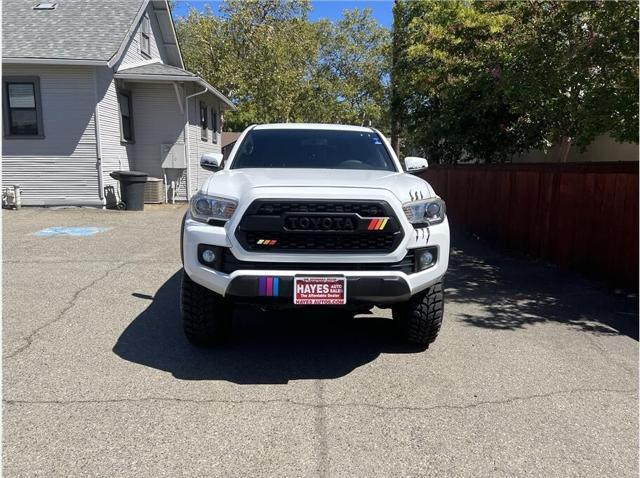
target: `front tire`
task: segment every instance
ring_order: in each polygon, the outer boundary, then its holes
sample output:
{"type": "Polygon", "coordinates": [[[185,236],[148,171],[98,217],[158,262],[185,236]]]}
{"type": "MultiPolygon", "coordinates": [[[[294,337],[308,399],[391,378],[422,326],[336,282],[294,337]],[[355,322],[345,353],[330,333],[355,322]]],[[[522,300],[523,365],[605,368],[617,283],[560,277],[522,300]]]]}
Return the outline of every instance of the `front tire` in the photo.
{"type": "Polygon", "coordinates": [[[400,304],[393,308],[393,317],[399,327],[399,331],[403,340],[410,344],[419,346],[424,349],[428,348],[430,344],[434,342],[439,332],[442,322],[444,307],[444,301],[442,281],[436,283],[424,291],[413,296],[407,302],[400,304]]]}
{"type": "Polygon", "coordinates": [[[206,288],[192,281],[183,269],[182,273],[180,306],[184,333],[187,339],[194,345],[203,346],[224,341],[230,335],[233,310],[232,305],[221,296],[206,288]]]}

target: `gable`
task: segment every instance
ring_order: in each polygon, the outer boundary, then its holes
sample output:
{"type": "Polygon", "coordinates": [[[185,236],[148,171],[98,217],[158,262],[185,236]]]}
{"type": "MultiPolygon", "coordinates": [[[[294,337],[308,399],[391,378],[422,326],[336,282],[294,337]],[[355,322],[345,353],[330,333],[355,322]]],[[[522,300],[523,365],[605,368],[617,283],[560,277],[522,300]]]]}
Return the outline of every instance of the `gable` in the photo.
{"type": "Polygon", "coordinates": [[[130,38],[122,55],[120,62],[115,65],[115,70],[150,61],[159,61],[163,63],[168,63],[167,53],[162,38],[158,21],[151,4],[149,4],[141,16],[130,38]],[[143,32],[143,24],[147,18],[148,20],[149,29],[147,35],[148,49],[143,47],[145,41],[142,36],[143,32]]]}
{"type": "Polygon", "coordinates": [[[170,14],[168,10],[158,9],[156,2],[150,2],[136,25],[119,62],[115,66],[115,71],[152,61],[160,62],[178,67],[182,66],[182,58],[174,54],[178,52],[174,37],[168,41],[164,40],[168,34],[173,37],[172,23],[169,33],[165,31],[169,25],[163,23],[163,16],[164,12],[170,20],[170,14]],[[143,27],[146,20],[148,28],[143,27]]]}

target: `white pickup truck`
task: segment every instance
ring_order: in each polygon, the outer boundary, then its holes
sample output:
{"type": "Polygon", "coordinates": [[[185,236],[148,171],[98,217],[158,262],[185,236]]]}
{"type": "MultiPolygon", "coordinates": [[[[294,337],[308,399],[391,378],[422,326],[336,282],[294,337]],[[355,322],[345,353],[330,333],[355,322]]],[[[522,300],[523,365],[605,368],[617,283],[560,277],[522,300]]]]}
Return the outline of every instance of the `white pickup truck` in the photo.
{"type": "Polygon", "coordinates": [[[202,156],[201,167],[215,172],[192,199],[182,227],[182,257],[184,267],[181,290],[181,310],[185,336],[194,344],[205,345],[225,339],[230,331],[234,306],[244,304],[271,307],[315,307],[336,308],[355,313],[377,307],[390,308],[403,340],[425,349],[434,341],[440,329],[443,313],[443,276],[447,270],[449,255],[449,229],[444,203],[427,182],[412,174],[428,167],[425,158],[405,157],[406,172],[383,135],[373,128],[322,124],[270,124],[249,127],[243,132],[226,160],[219,153],[202,156]]]}

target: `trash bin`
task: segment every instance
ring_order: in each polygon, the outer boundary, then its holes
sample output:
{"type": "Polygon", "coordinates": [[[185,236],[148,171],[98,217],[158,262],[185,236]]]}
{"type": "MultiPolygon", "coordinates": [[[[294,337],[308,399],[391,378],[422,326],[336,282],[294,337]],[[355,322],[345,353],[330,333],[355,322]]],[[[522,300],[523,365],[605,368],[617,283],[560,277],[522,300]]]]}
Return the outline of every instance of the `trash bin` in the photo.
{"type": "Polygon", "coordinates": [[[144,192],[148,174],[140,171],[114,171],[109,175],[120,182],[121,199],[125,204],[127,210],[131,210],[140,211],[144,210],[144,192]]]}

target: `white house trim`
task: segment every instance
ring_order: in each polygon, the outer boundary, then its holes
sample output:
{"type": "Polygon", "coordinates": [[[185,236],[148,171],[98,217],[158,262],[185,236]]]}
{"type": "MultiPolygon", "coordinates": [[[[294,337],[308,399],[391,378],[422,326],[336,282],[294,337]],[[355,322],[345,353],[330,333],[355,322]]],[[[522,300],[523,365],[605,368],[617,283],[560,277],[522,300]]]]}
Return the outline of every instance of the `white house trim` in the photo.
{"type": "Polygon", "coordinates": [[[106,66],[109,64],[105,61],[99,60],[73,59],[51,58],[36,58],[2,57],[2,64],[40,64],[63,65],[93,66],[106,66]]]}
{"type": "Polygon", "coordinates": [[[232,109],[236,109],[235,105],[218,90],[200,77],[181,75],[161,75],[139,74],[131,74],[120,72],[115,75],[115,78],[122,80],[137,81],[166,82],[164,83],[177,82],[195,82],[207,89],[211,93],[232,109]]]}
{"type": "Polygon", "coordinates": [[[180,111],[180,112],[184,114],[184,109],[183,100],[182,102],[183,95],[177,82],[172,82],[176,96],[176,98],[180,111]]]}
{"type": "MultiPolygon", "coordinates": [[[[187,164],[189,165],[190,155],[190,149],[189,145],[190,141],[189,126],[189,99],[199,96],[208,92],[208,88],[205,87],[205,89],[199,92],[194,93],[185,97],[185,153],[188,160],[187,164]]],[[[187,198],[191,198],[191,178],[190,169],[188,166],[186,171],[187,189],[187,198]]]]}
{"type": "Polygon", "coordinates": [[[102,147],[100,131],[100,112],[99,108],[100,104],[98,96],[98,82],[96,68],[93,72],[94,86],[94,99],[95,103],[94,116],[94,122],[96,146],[96,165],[98,176],[98,181],[99,197],[103,205],[103,207],[106,206],[106,202],[104,190],[103,165],[102,164],[102,147]]]}
{"type": "Polygon", "coordinates": [[[154,1],[153,9],[159,22],[160,22],[161,18],[170,26],[174,42],[163,42],[165,47],[175,47],[180,64],[179,67],[184,69],[184,63],[181,51],[180,46],[177,40],[177,35],[172,17],[171,7],[166,0],[163,3],[166,8],[158,8],[154,5],[158,2],[154,1]],[[162,15],[157,14],[162,11],[162,15]]]}

